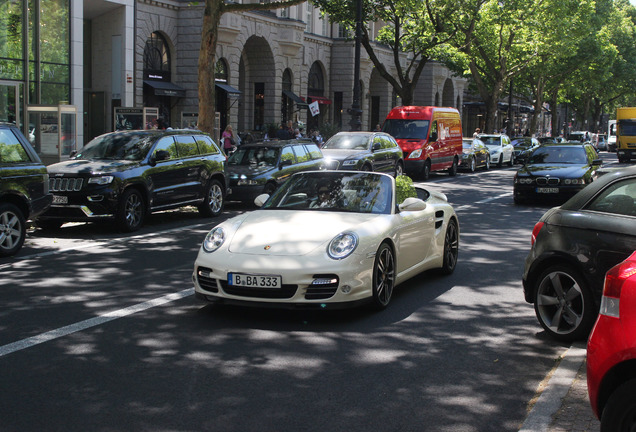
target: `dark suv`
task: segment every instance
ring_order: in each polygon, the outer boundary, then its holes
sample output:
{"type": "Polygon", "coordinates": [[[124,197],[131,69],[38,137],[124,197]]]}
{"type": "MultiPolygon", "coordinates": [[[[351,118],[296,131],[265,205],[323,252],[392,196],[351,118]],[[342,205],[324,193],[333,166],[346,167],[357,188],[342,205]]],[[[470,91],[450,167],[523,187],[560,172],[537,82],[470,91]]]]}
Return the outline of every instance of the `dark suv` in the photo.
{"type": "Polygon", "coordinates": [[[257,196],[264,193],[270,194],[293,174],[299,172],[323,169],[325,164],[324,156],[317,144],[307,139],[272,141],[240,145],[236,151],[228,158],[228,169],[231,191],[230,200],[252,203],[257,196]]]}
{"type": "Polygon", "coordinates": [[[8,256],[16,254],[23,245],[26,235],[26,221],[34,219],[51,205],[52,198],[48,189],[48,183],[49,177],[46,169],[30,144],[15,125],[0,122],[0,256],[8,256]]]}
{"type": "Polygon", "coordinates": [[[196,204],[200,213],[205,216],[216,216],[222,212],[227,187],[226,156],[207,134],[193,130],[138,130],[114,132],[97,137],[90,142],[72,159],[48,166],[53,203],[50,209],[37,220],[38,225],[44,228],[57,228],[63,223],[69,221],[83,221],[114,220],[120,231],[131,232],[140,229],[147,213],[196,204]]]}

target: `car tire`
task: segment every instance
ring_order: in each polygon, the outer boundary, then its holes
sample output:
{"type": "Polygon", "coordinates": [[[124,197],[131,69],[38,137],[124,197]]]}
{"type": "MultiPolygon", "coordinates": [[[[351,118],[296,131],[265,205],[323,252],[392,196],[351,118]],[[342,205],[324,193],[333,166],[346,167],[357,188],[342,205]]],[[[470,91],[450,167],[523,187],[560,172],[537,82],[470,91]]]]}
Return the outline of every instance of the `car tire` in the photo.
{"type": "Polygon", "coordinates": [[[635,430],[636,426],[636,379],[632,379],[627,381],[614,390],[607,401],[601,415],[601,425],[600,432],[626,431],[635,430]]]}
{"type": "Polygon", "coordinates": [[[367,172],[372,171],[372,167],[368,164],[364,164],[360,169],[360,171],[362,171],[367,172]]]}
{"type": "Polygon", "coordinates": [[[469,172],[474,173],[476,170],[476,162],[474,157],[471,157],[469,163],[469,172]]]}
{"type": "Polygon", "coordinates": [[[486,159],[485,164],[485,171],[490,170],[491,166],[490,156],[489,155],[486,159]]]}
{"type": "Polygon", "coordinates": [[[126,189],[122,195],[118,204],[117,212],[115,217],[117,225],[122,232],[133,232],[139,229],[143,224],[146,212],[145,203],[141,194],[137,189],[126,189]]]}
{"type": "Polygon", "coordinates": [[[207,186],[204,201],[198,207],[200,214],[205,217],[215,217],[221,214],[224,206],[224,191],[221,183],[217,180],[212,179],[207,186]]]}
{"type": "Polygon", "coordinates": [[[26,221],[25,217],[18,207],[10,203],[0,203],[0,256],[3,257],[15,255],[21,249],[26,237],[26,221]]]}
{"type": "Polygon", "coordinates": [[[429,160],[425,161],[421,172],[421,176],[423,180],[427,180],[430,178],[431,164],[429,160]]]}
{"type": "Polygon", "coordinates": [[[501,168],[503,165],[503,154],[501,155],[500,156],[497,164],[498,168],[501,168]]]}
{"type": "Polygon", "coordinates": [[[395,178],[397,178],[399,176],[404,174],[404,169],[403,165],[401,161],[398,161],[395,166],[395,178]]]}
{"type": "Polygon", "coordinates": [[[457,175],[458,167],[458,162],[457,158],[454,158],[452,166],[448,169],[448,172],[449,176],[455,176],[457,175]]]}
{"type": "Polygon", "coordinates": [[[534,303],[535,313],[539,322],[549,335],[558,340],[567,341],[582,340],[588,337],[597,316],[597,312],[592,297],[592,293],[585,280],[578,272],[566,265],[554,265],[543,271],[535,281],[534,292],[534,303]]]}
{"type": "Polygon", "coordinates": [[[510,159],[508,163],[509,167],[513,167],[514,165],[514,156],[512,153],[510,159]]]}
{"type": "Polygon", "coordinates": [[[396,272],[395,263],[396,263],[394,253],[391,247],[385,242],[380,245],[375,257],[372,276],[372,297],[374,309],[379,310],[385,309],[389,303],[391,299],[395,283],[396,272]]]}
{"type": "Polygon", "coordinates": [[[443,275],[451,275],[454,271],[458,260],[459,240],[459,232],[457,223],[455,219],[450,219],[446,230],[445,237],[443,255],[443,264],[440,270],[443,275]]]}

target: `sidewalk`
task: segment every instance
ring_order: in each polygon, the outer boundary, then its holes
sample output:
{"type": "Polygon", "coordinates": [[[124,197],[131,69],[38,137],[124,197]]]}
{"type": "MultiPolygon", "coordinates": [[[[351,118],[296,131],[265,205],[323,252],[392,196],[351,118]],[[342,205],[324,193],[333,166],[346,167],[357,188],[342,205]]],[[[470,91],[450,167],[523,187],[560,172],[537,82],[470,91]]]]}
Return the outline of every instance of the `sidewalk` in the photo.
{"type": "Polygon", "coordinates": [[[584,343],[576,343],[566,350],[560,363],[519,431],[528,432],[600,432],[600,423],[594,415],[590,406],[587,392],[586,371],[586,364],[585,360],[586,352],[584,343]]]}

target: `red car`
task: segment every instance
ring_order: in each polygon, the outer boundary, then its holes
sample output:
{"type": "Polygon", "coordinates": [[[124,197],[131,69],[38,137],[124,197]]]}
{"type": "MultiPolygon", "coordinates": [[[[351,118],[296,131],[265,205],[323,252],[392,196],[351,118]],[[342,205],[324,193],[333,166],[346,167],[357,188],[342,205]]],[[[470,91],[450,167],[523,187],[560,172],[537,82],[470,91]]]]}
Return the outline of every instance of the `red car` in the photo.
{"type": "Polygon", "coordinates": [[[599,316],[588,341],[587,350],[587,380],[590,402],[595,414],[601,421],[601,431],[627,431],[636,429],[636,251],[629,258],[609,270],[606,275],[599,316]]]}

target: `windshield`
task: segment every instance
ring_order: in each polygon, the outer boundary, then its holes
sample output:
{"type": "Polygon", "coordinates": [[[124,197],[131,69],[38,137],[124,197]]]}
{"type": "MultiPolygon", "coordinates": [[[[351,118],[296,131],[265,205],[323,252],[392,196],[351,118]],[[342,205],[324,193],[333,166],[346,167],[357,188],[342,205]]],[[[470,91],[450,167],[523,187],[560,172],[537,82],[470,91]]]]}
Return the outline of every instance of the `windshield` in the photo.
{"type": "Polygon", "coordinates": [[[636,136],[636,121],[632,120],[620,120],[619,123],[618,134],[622,136],[636,136]]]}
{"type": "Polygon", "coordinates": [[[531,147],[532,143],[528,140],[515,140],[511,142],[514,147],[522,148],[526,148],[531,147]]]}
{"type": "Polygon", "coordinates": [[[581,147],[540,147],[534,151],[528,160],[528,164],[546,164],[550,163],[563,164],[587,164],[587,159],[585,149],[581,147]]]}
{"type": "Polygon", "coordinates": [[[228,160],[228,165],[241,166],[273,167],[277,165],[281,148],[264,146],[250,147],[247,146],[243,147],[239,146],[236,152],[231,155],[228,160]]]}
{"type": "Polygon", "coordinates": [[[271,196],[262,208],[267,209],[281,209],[319,211],[330,211],[364,213],[381,214],[390,214],[393,200],[393,188],[390,176],[373,173],[344,173],[335,171],[299,173],[293,176],[271,196]]]}
{"type": "Polygon", "coordinates": [[[490,136],[492,137],[484,136],[479,136],[480,139],[488,146],[501,146],[501,141],[502,141],[500,136],[490,136]]]}
{"type": "Polygon", "coordinates": [[[428,120],[411,120],[391,119],[387,119],[383,126],[383,132],[389,133],[391,135],[396,139],[416,139],[425,140],[428,138],[429,122],[428,120]]]}
{"type": "Polygon", "coordinates": [[[122,132],[121,133],[109,134],[97,137],[88,143],[74,159],[100,160],[124,160],[139,161],[144,159],[148,153],[152,144],[152,138],[146,134],[122,132]]]}
{"type": "Polygon", "coordinates": [[[365,135],[337,134],[331,138],[323,145],[323,149],[335,149],[358,150],[367,150],[369,147],[369,141],[370,135],[365,135]]]}

